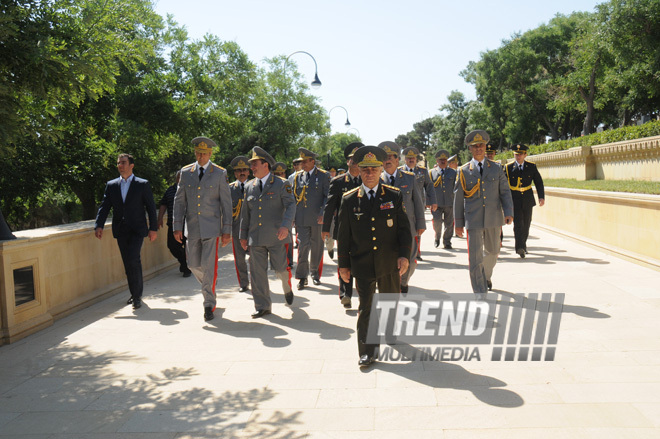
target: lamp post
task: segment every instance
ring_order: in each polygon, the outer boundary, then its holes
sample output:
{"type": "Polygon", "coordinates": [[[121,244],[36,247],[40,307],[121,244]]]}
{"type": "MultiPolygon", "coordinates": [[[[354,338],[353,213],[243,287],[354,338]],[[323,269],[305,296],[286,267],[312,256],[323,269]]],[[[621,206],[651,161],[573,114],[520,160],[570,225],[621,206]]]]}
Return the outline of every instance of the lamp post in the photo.
{"type": "Polygon", "coordinates": [[[296,54],[301,53],[305,54],[312,58],[314,62],[315,66],[315,74],[314,79],[311,83],[311,87],[314,89],[318,89],[322,84],[318,76],[318,69],[316,61],[314,57],[309,53],[305,51],[296,51],[287,56],[286,60],[285,61],[285,67],[290,57],[296,54]]]}
{"type": "Polygon", "coordinates": [[[357,128],[351,127],[353,128],[349,128],[346,132],[347,135],[350,131],[356,131],[358,137],[361,137],[359,130],[355,129],[357,128]]]}
{"type": "Polygon", "coordinates": [[[352,125],[351,124],[349,120],[348,111],[342,106],[333,106],[329,111],[328,115],[330,116],[331,113],[334,109],[339,108],[343,109],[345,111],[346,115],[346,121],[344,125],[348,127],[352,125]]]}

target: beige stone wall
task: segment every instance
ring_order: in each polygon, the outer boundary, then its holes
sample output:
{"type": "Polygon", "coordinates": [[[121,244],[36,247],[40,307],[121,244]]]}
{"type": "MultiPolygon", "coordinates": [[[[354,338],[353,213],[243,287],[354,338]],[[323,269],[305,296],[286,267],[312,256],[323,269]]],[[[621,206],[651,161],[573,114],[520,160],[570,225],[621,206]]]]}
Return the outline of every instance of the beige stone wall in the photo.
{"type": "Polygon", "coordinates": [[[546,187],[545,192],[546,205],[542,207],[534,207],[533,224],[547,226],[556,231],[563,232],[570,236],[601,247],[621,255],[660,267],[660,234],[657,229],[660,222],[660,195],[648,195],[546,187]]]}
{"type": "MultiPolygon", "coordinates": [[[[0,284],[0,307],[2,311],[0,321],[0,344],[17,340],[49,325],[55,320],[92,304],[128,287],[118,247],[108,224],[102,240],[95,239],[92,220],[66,225],[16,232],[16,240],[0,242],[0,260],[2,268],[2,280],[0,284]],[[34,269],[35,289],[35,300],[16,307],[14,297],[13,269],[32,265],[34,269]]],[[[177,264],[167,249],[166,229],[160,229],[157,240],[152,243],[145,239],[141,254],[144,278],[148,279],[177,264]]]]}
{"type": "Polygon", "coordinates": [[[528,160],[536,163],[543,177],[548,178],[564,178],[580,180],[602,179],[607,180],[633,180],[660,181],[660,136],[651,137],[590,147],[576,147],[568,150],[529,156],[528,160]]]}

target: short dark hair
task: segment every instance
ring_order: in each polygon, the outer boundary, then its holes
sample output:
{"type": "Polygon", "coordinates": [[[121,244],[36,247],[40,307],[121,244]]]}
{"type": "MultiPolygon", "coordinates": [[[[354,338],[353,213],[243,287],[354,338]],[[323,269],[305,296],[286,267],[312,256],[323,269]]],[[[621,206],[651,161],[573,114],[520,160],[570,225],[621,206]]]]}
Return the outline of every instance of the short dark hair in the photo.
{"type": "Polygon", "coordinates": [[[134,164],[134,159],[132,155],[127,153],[121,153],[118,155],[118,159],[125,158],[128,160],[129,164],[134,164]]]}

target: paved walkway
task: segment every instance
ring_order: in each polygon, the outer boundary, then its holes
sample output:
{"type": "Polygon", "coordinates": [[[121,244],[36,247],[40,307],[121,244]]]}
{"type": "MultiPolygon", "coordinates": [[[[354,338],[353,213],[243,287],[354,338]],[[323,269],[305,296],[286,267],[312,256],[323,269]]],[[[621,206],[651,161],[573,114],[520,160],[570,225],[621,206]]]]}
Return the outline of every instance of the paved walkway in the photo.
{"type": "MultiPolygon", "coordinates": [[[[322,285],[297,293],[292,307],[286,307],[279,284],[272,278],[274,293],[273,316],[252,321],[253,302],[249,293],[238,293],[231,253],[223,252],[218,285],[219,311],[212,322],[203,322],[202,298],[195,278],[183,279],[175,269],[145,284],[145,305],[136,312],[124,304],[128,294],[120,294],[57,322],[51,327],[14,344],[0,347],[0,439],[9,437],[37,439],[54,438],[126,439],[163,438],[400,438],[405,433],[414,433],[414,439],[435,438],[660,438],[660,274],[533,227],[529,243],[530,255],[522,261],[512,250],[512,227],[505,227],[504,250],[494,271],[492,296],[500,299],[528,293],[566,293],[555,362],[493,362],[489,357],[467,362],[380,362],[365,372],[358,369],[354,310],[345,311],[339,304],[335,287],[336,263],[326,260],[322,285]]],[[[411,281],[411,291],[436,291],[449,294],[470,292],[465,239],[454,238],[455,251],[434,249],[432,231],[426,231],[422,246],[424,259],[411,281]]]]}

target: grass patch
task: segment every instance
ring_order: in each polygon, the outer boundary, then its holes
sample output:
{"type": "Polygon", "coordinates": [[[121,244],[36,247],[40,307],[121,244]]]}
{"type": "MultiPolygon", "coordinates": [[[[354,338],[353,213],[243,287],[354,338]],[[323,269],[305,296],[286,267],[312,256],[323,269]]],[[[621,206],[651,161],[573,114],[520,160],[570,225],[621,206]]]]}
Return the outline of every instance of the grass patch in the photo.
{"type": "Polygon", "coordinates": [[[596,180],[578,181],[574,179],[544,179],[544,186],[553,187],[594,190],[604,191],[621,192],[648,194],[660,194],[660,182],[624,180],[596,180]]]}

